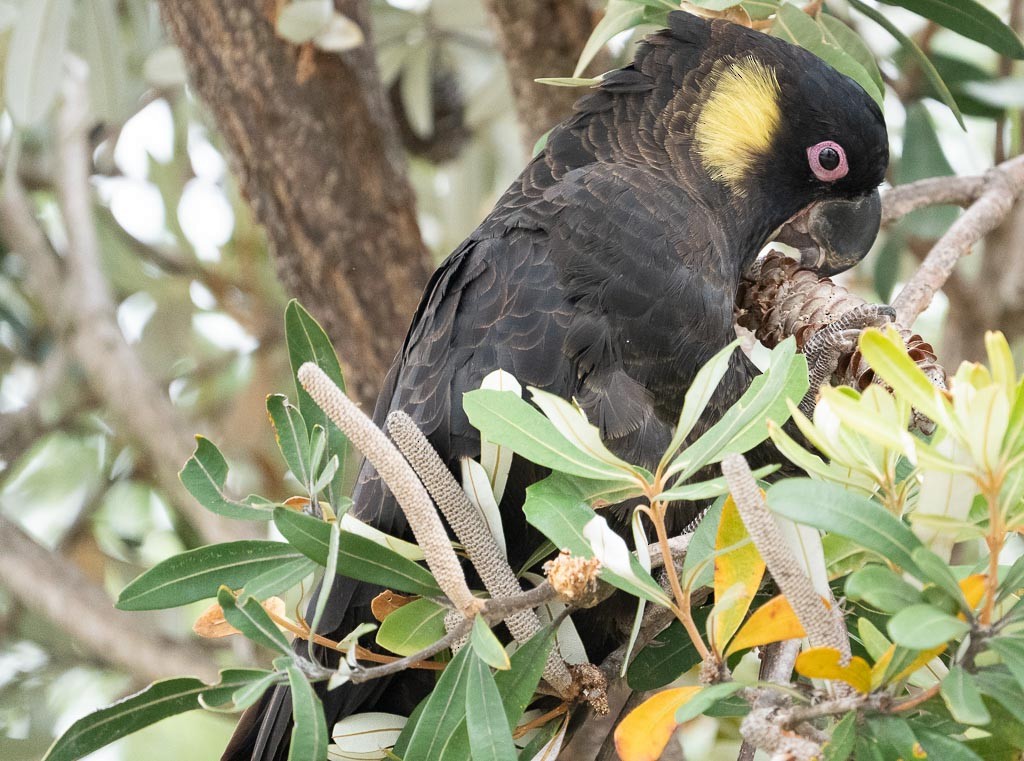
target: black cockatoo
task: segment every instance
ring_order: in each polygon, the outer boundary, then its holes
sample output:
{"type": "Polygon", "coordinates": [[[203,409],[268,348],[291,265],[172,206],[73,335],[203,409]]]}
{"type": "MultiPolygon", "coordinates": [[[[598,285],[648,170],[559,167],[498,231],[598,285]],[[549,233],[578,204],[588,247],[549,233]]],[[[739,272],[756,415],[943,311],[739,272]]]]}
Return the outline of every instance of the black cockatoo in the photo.
{"type": "MultiPolygon", "coordinates": [[[[805,263],[828,275],[850,267],[864,256],[877,234],[880,218],[879,186],[888,162],[887,132],[880,109],[858,84],[799,47],[734,24],[673,11],[669,29],[651,35],[639,46],[633,64],[609,73],[550,134],[546,145],[504,194],[488,217],[433,275],[377,402],[374,418],[381,425],[393,409],[408,412],[454,470],[463,456],[479,456],[479,437],[462,410],[462,396],[496,368],[511,372],[521,383],[577,400],[613,451],[630,462],[652,468],[667,446],[686,392],[700,366],[734,338],[734,300],[742,273],[781,229],[802,251],[805,263]]],[[[284,761],[291,727],[288,689],[277,688],[243,716],[224,760],[284,761]]],[[[407,672],[392,680],[346,685],[323,695],[328,727],[344,715],[372,709],[408,712],[425,692],[422,673],[407,672]]],[[[522,518],[523,490],[540,476],[529,463],[515,461],[501,507],[513,568],[540,544],[522,518]]],[[[369,605],[379,588],[339,577],[333,587],[320,632],[339,639],[371,616],[369,605]]],[[[354,515],[391,534],[408,534],[403,514],[371,468],[364,464],[354,495],[354,515]]],[[[708,426],[741,395],[757,370],[738,352],[702,422],[708,426]]],[[[677,532],[694,517],[680,509],[673,512],[677,532]]],[[[600,638],[582,630],[584,641],[600,650],[600,638]]],[[[337,653],[323,652],[323,661],[336,664],[337,653]]]]}

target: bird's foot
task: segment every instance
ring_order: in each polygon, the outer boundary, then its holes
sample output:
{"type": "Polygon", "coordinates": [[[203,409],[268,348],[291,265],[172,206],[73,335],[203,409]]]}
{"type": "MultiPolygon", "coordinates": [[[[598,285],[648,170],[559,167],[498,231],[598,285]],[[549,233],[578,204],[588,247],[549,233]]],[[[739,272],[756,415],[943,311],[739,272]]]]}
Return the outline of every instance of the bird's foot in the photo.
{"type": "Polygon", "coordinates": [[[803,351],[808,363],[809,388],[798,406],[808,419],[812,416],[820,387],[833,375],[842,356],[853,352],[864,329],[871,327],[881,327],[895,319],[895,311],[890,305],[864,304],[845,312],[837,319],[815,332],[805,345],[803,351]]]}

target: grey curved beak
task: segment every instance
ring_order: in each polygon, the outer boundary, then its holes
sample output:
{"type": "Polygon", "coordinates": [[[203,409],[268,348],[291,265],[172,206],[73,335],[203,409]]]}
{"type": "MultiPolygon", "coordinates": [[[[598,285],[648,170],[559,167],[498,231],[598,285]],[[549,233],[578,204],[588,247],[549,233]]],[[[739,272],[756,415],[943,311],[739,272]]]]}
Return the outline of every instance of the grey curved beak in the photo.
{"type": "Polygon", "coordinates": [[[788,222],[776,237],[778,241],[795,247],[801,251],[801,265],[822,275],[829,276],[842,272],[854,266],[864,258],[870,249],[879,231],[881,218],[881,202],[879,193],[876,189],[869,194],[850,200],[833,200],[819,202],[810,206],[788,222]]]}

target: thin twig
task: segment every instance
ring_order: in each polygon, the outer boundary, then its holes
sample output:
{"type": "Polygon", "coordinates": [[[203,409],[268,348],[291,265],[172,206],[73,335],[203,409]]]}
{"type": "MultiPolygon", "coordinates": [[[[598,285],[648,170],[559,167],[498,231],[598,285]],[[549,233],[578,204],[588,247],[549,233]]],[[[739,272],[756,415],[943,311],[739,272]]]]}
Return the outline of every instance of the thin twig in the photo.
{"type": "MultiPolygon", "coordinates": [[[[308,626],[303,626],[287,618],[265,609],[266,613],[276,625],[290,632],[296,637],[344,654],[349,652],[349,647],[327,637],[312,632],[308,626]]],[[[356,644],[355,649],[357,659],[385,664],[389,664],[402,659],[401,657],[378,653],[356,644]]],[[[429,670],[443,670],[445,664],[436,661],[421,660],[408,664],[404,667],[429,670]]]]}
{"type": "Polygon", "coordinates": [[[411,655],[380,666],[355,669],[350,677],[353,682],[360,683],[387,676],[400,672],[432,657],[443,650],[449,648],[457,640],[467,635],[472,624],[471,619],[465,618],[457,626],[440,639],[419,651],[411,655]]]}

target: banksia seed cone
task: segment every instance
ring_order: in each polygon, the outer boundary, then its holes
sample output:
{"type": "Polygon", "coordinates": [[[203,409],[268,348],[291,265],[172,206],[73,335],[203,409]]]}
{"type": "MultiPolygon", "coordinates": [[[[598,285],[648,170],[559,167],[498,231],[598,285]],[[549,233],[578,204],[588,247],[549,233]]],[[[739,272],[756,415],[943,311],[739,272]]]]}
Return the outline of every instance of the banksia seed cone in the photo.
{"type": "MultiPolygon", "coordinates": [[[[800,350],[815,332],[853,308],[867,302],[828,278],[822,278],[812,271],[801,268],[799,263],[778,252],[772,251],[756,264],[741,283],[737,299],[737,324],[751,331],[765,346],[772,348],[788,336],[794,336],[800,350]]],[[[911,357],[935,385],[946,389],[946,372],[938,363],[933,349],[921,336],[901,327],[900,331],[911,357]]],[[[833,379],[835,383],[849,385],[862,391],[874,381],[874,373],[856,350],[841,358],[833,379]]]]}

